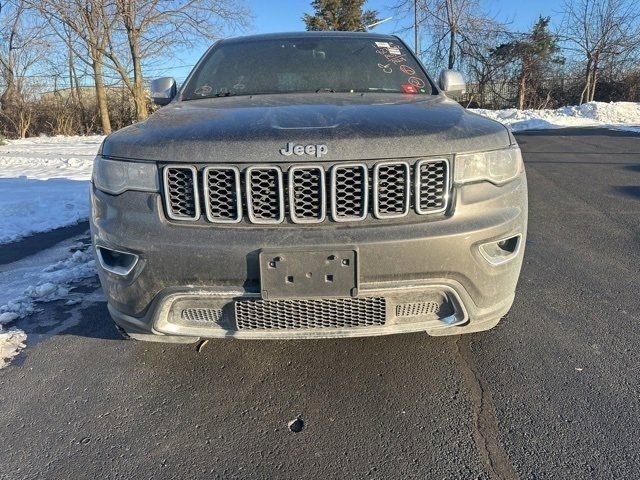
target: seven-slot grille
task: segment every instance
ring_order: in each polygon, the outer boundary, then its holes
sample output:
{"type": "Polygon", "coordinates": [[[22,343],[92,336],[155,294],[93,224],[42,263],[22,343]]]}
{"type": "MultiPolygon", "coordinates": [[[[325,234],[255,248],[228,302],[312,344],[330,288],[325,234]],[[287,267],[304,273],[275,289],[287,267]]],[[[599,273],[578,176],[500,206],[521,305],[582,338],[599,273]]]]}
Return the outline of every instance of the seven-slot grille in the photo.
{"type": "Polygon", "coordinates": [[[407,161],[386,161],[377,163],[371,169],[365,163],[344,163],[334,165],[326,170],[324,166],[298,164],[284,170],[276,165],[254,166],[245,168],[233,166],[208,166],[199,172],[195,166],[169,165],[163,169],[165,205],[169,218],[176,220],[197,220],[200,216],[200,188],[203,193],[203,205],[207,220],[214,223],[230,223],[241,222],[245,215],[252,224],[279,224],[287,217],[294,223],[322,223],[328,215],[335,222],[363,221],[370,213],[377,219],[393,218],[406,216],[412,208],[420,215],[444,212],[448,205],[450,182],[449,162],[445,159],[418,160],[412,167],[407,161]]]}

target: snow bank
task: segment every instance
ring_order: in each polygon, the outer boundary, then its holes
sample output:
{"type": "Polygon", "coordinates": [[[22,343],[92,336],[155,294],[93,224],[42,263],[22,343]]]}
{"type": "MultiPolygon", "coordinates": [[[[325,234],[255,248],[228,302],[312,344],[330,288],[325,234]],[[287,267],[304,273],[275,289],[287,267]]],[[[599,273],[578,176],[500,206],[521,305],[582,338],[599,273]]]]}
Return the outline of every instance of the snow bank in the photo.
{"type": "Polygon", "coordinates": [[[67,180],[68,179],[34,180],[23,178],[0,178],[0,244],[7,243],[34,233],[47,231],[56,228],[77,223],[88,218],[89,214],[89,187],[87,181],[67,180]]]}
{"type": "Polygon", "coordinates": [[[96,275],[95,261],[90,247],[82,244],[75,244],[72,249],[81,248],[68,255],[68,244],[47,253],[55,255],[66,254],[65,258],[57,260],[50,264],[42,264],[43,260],[50,261],[46,256],[34,256],[4,267],[4,271],[0,271],[0,283],[5,289],[0,295],[0,324],[11,322],[24,317],[34,312],[38,303],[68,298],[72,283],[96,275]]]}
{"type": "Polygon", "coordinates": [[[16,328],[12,328],[8,330],[4,331],[0,324],[0,369],[7,367],[13,358],[19,354],[22,349],[26,347],[25,343],[27,336],[23,331],[16,328]]]}
{"type": "Polygon", "coordinates": [[[0,146],[0,244],[14,241],[34,233],[46,231],[73,224],[88,218],[89,212],[88,185],[91,175],[93,160],[104,137],[99,136],[87,137],[42,137],[9,141],[8,145],[0,146]]]}
{"type": "Polygon", "coordinates": [[[640,132],[640,103],[628,102],[615,102],[611,103],[597,102],[592,102],[577,106],[570,106],[546,110],[522,110],[512,109],[498,110],[472,109],[471,111],[498,121],[506,125],[513,131],[519,131],[537,129],[549,129],[569,127],[596,126],[640,132]]]}
{"type": "Polygon", "coordinates": [[[0,369],[6,367],[15,356],[24,348],[27,337],[25,332],[17,328],[5,328],[10,324],[36,311],[39,304],[57,300],[66,300],[69,305],[82,302],[87,294],[71,292],[73,287],[79,281],[96,275],[95,263],[90,246],[76,238],[62,243],[52,248],[8,265],[0,265],[0,369]]]}

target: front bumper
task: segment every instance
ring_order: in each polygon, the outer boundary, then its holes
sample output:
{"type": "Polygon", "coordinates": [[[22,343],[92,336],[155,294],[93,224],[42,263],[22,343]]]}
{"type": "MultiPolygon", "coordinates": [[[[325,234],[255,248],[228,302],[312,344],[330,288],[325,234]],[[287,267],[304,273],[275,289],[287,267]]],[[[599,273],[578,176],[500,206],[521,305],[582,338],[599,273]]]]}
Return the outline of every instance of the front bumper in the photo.
{"type": "Polygon", "coordinates": [[[481,183],[454,189],[454,214],[438,218],[392,223],[381,221],[358,226],[333,224],[301,228],[295,225],[253,228],[176,224],[165,219],[159,195],[131,191],[114,197],[93,189],[91,234],[95,245],[139,255],[139,261],[127,275],[117,275],[99,267],[99,273],[113,319],[133,336],[160,341],[193,341],[199,338],[222,337],[245,338],[310,338],[378,335],[422,330],[433,335],[466,333],[488,329],[495,325],[511,306],[522,263],[527,221],[527,197],[525,174],[502,187],[481,183]],[[345,246],[356,248],[360,259],[360,281],[359,298],[379,297],[387,300],[387,320],[385,324],[342,328],[243,329],[234,323],[233,306],[234,302],[255,299],[260,292],[258,255],[263,248],[298,248],[331,249],[345,246]],[[176,312],[188,304],[228,312],[224,322],[203,325],[185,323],[176,312]],[[520,235],[517,251],[506,260],[492,264],[480,250],[482,244],[520,235]],[[409,319],[395,316],[397,305],[439,301],[445,308],[409,319]]]}

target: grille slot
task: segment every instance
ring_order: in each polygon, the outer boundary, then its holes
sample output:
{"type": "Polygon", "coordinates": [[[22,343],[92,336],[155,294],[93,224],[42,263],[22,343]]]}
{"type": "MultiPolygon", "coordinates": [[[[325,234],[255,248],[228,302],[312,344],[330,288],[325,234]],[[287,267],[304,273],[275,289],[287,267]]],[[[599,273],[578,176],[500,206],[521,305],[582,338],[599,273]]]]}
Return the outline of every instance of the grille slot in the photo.
{"type": "Polygon", "coordinates": [[[265,224],[274,224],[281,223],[284,219],[284,195],[282,175],[280,168],[273,166],[258,167],[249,167],[246,172],[246,181],[247,207],[249,219],[254,223],[265,224]]]}
{"type": "Polygon", "coordinates": [[[242,217],[241,187],[240,182],[240,172],[235,166],[206,167],[203,172],[205,207],[208,220],[215,223],[235,223],[241,221],[242,217]]]}
{"type": "Polygon", "coordinates": [[[337,165],[332,168],[332,191],[331,195],[332,205],[332,216],[334,221],[338,222],[355,221],[364,220],[368,212],[368,169],[366,165],[362,164],[346,164],[344,165],[337,165]]]}
{"type": "Polygon", "coordinates": [[[374,168],[373,180],[374,184],[373,188],[374,204],[373,202],[374,215],[378,218],[392,218],[404,216],[408,214],[410,203],[410,169],[408,163],[404,162],[386,162],[376,164],[374,168]]]}
{"type": "Polygon", "coordinates": [[[294,223],[319,223],[325,220],[326,212],[326,205],[325,176],[324,169],[319,166],[294,166],[289,169],[288,173],[289,187],[288,191],[289,199],[289,212],[291,219],[294,223]]]}
{"type": "Polygon", "coordinates": [[[307,299],[293,300],[244,300],[235,302],[235,313],[238,329],[244,330],[257,329],[308,329],[331,328],[352,328],[378,326],[384,325],[386,321],[386,301],[384,297],[365,297],[363,298],[307,299]]]}
{"type": "Polygon", "coordinates": [[[430,214],[442,212],[446,209],[448,199],[449,181],[449,162],[445,159],[438,159],[436,160],[424,160],[417,162],[415,167],[416,211],[420,214],[430,214]]]}
{"type": "Polygon", "coordinates": [[[164,169],[163,175],[165,194],[165,204],[168,216],[172,219],[177,220],[197,220],[200,216],[200,208],[197,184],[197,171],[195,167],[191,166],[181,166],[171,165],[164,169]]]}

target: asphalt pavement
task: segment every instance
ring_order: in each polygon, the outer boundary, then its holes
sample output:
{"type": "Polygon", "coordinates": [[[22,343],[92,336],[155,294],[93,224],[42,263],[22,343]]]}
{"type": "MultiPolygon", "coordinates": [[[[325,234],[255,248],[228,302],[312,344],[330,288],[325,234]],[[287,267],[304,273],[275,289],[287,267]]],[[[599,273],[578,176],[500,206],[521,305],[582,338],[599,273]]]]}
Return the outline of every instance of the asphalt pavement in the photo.
{"type": "MultiPolygon", "coordinates": [[[[477,334],[433,338],[421,333],[372,338],[311,341],[210,341],[199,353],[194,346],[155,344],[119,340],[102,302],[84,303],[82,308],[55,303],[17,325],[29,333],[29,346],[0,375],[0,479],[45,478],[68,479],[101,478],[435,478],[640,479],[640,134],[602,129],[567,129],[517,134],[525,156],[530,196],[530,223],[523,270],[513,311],[493,330],[477,334]]],[[[14,244],[4,258],[21,258],[39,245],[33,240],[14,244]]],[[[79,287],[90,296],[99,286],[94,278],[79,287]]]]}

